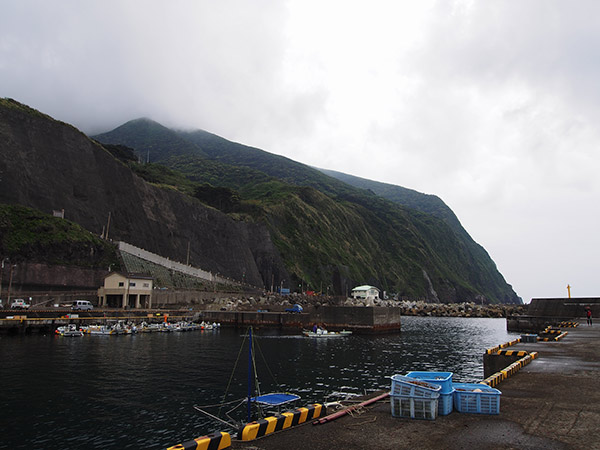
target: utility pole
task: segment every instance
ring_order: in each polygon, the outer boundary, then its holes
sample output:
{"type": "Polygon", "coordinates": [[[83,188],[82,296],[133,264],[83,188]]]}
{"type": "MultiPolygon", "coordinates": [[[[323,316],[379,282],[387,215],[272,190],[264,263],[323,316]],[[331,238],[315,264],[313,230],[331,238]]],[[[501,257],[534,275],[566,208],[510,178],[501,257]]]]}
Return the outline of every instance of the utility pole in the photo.
{"type": "Polygon", "coordinates": [[[570,292],[571,287],[568,283],[567,287],[568,293],[568,298],[571,298],[571,290],[570,292]]]}
{"type": "Polygon", "coordinates": [[[8,292],[8,296],[7,305],[10,304],[11,296],[12,279],[13,275],[13,269],[17,266],[15,265],[10,264],[9,281],[8,292]]]}
{"type": "Polygon", "coordinates": [[[5,260],[3,258],[1,262],[0,273],[0,300],[1,298],[2,288],[3,272],[4,268],[4,264],[5,260]]]}
{"type": "Polygon", "coordinates": [[[190,242],[188,239],[187,254],[186,265],[190,266],[189,265],[190,251],[190,242]]]}
{"type": "Polygon", "coordinates": [[[108,240],[109,236],[109,230],[111,218],[111,213],[109,210],[108,221],[107,220],[106,234],[105,239],[108,240]]]}

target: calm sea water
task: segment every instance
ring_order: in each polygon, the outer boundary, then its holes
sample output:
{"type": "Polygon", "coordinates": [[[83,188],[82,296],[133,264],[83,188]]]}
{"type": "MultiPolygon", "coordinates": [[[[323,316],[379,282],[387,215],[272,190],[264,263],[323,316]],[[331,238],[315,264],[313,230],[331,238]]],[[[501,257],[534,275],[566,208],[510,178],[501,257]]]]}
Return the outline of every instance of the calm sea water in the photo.
{"type": "MultiPolygon", "coordinates": [[[[207,405],[244,397],[247,387],[247,349],[241,349],[244,338],[241,330],[222,329],[218,331],[197,331],[185,333],[157,333],[128,336],[86,336],[82,338],[67,338],[55,336],[4,336],[0,338],[1,377],[0,416],[3,431],[0,436],[0,448],[21,449],[135,449],[139,448],[160,449],[214,431],[227,429],[195,411],[192,405],[207,405]]],[[[457,381],[477,381],[483,378],[482,355],[485,349],[513,339],[515,335],[507,332],[505,319],[441,318],[403,317],[402,334],[378,336],[354,336],[336,339],[315,339],[258,330],[256,361],[262,392],[287,391],[302,395],[302,404],[324,401],[325,396],[336,391],[363,393],[365,389],[390,389],[389,375],[416,370],[451,371],[457,381]]]]}

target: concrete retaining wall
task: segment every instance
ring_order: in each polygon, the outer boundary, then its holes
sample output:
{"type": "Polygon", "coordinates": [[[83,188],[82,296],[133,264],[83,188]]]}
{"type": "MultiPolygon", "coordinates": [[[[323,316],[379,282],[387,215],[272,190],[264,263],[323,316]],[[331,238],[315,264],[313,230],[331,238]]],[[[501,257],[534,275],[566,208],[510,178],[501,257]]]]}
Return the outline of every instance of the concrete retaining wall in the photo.
{"type": "Polygon", "coordinates": [[[143,259],[170,269],[212,282],[227,284],[231,284],[233,281],[213,274],[210,272],[181,263],[169,259],[124,242],[120,241],[118,245],[119,250],[133,255],[143,259]]]}
{"type": "MultiPolygon", "coordinates": [[[[104,277],[109,273],[108,270],[90,269],[70,266],[50,265],[39,263],[22,262],[13,267],[11,289],[11,298],[18,298],[24,296],[22,292],[37,291],[56,291],[96,289],[103,284],[104,277]]],[[[8,290],[10,278],[10,270],[6,267],[0,272],[2,287],[1,298],[5,301],[8,297],[8,290]]]]}
{"type": "Polygon", "coordinates": [[[168,307],[174,305],[201,305],[206,303],[210,303],[214,300],[239,296],[239,293],[216,292],[208,291],[190,291],[168,290],[157,290],[152,291],[152,305],[155,307],[168,307]]]}

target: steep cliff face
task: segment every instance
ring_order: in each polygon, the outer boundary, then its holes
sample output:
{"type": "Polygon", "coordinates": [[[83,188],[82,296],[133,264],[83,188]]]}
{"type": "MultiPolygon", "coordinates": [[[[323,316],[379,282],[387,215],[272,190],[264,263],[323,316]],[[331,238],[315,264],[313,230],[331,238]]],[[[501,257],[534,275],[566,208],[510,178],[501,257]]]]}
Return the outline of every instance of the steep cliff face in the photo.
{"type": "Polygon", "coordinates": [[[226,215],[178,192],[150,185],[135,175],[102,147],[71,126],[54,120],[13,100],[0,100],[0,203],[24,205],[47,212],[64,209],[66,218],[99,235],[108,229],[110,239],[126,241],[175,260],[186,261],[189,244],[190,263],[211,271],[259,286],[266,284],[261,272],[286,277],[287,273],[263,226],[234,221],[226,215]]]}
{"type": "Polygon", "coordinates": [[[229,141],[204,131],[175,132],[147,118],[129,122],[109,132],[96,136],[103,143],[126,145],[158,162],[182,173],[194,181],[228,188],[237,192],[247,213],[268,225],[272,237],[296,285],[308,283],[317,290],[331,287],[338,294],[344,294],[357,284],[372,284],[403,297],[422,298],[432,302],[480,301],[511,303],[521,303],[520,299],[498,271],[490,256],[466,232],[452,211],[437,197],[396,186],[386,185],[326,171],[329,176],[316,169],[265,151],[229,141]]]}
{"type": "Polygon", "coordinates": [[[519,303],[519,298],[498,272],[489,255],[468,237],[449,209],[440,215],[435,203],[416,208],[404,199],[390,201],[370,191],[356,188],[299,163],[207,134],[174,132],[151,121],[135,121],[103,136],[104,141],[131,146],[145,156],[149,152],[180,173],[171,172],[173,179],[186,179],[185,183],[169,182],[160,173],[161,169],[121,162],[104,148],[74,128],[11,100],[0,99],[0,203],[25,205],[46,212],[64,209],[66,218],[99,235],[107,232],[111,239],[125,241],[178,261],[186,261],[189,247],[190,263],[207,270],[258,286],[269,288],[283,285],[294,289],[309,284],[312,289],[345,294],[355,285],[369,283],[400,296],[439,302],[477,301],[519,303]],[[223,191],[235,198],[228,215],[201,202],[198,193],[209,195],[223,191]],[[155,176],[145,178],[161,185],[150,184],[133,173],[130,166],[142,174],[144,170],[156,170],[155,176]]]}

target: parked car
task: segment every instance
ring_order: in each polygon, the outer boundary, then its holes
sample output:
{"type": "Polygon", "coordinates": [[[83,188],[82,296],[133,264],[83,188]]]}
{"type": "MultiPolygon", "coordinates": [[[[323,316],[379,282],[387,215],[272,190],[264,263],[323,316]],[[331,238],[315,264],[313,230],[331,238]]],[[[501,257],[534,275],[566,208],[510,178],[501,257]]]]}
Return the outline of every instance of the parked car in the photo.
{"type": "Polygon", "coordinates": [[[93,305],[90,301],[80,300],[75,300],[72,305],[71,308],[73,310],[91,310],[93,309],[93,305]]]}
{"type": "Polygon", "coordinates": [[[26,303],[24,299],[15,299],[11,304],[10,308],[13,309],[27,309],[31,306],[30,305],[26,303]]]}

